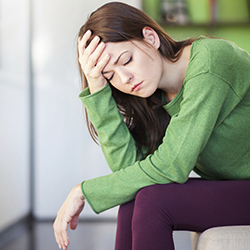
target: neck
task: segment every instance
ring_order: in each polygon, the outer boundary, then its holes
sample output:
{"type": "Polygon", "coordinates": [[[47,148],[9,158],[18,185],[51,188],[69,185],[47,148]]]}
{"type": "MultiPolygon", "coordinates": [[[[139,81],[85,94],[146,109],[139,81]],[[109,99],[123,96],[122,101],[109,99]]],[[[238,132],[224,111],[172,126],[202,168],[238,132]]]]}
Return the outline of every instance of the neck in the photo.
{"type": "Polygon", "coordinates": [[[190,55],[190,51],[191,45],[189,45],[184,48],[180,57],[178,61],[173,63],[168,60],[164,58],[163,61],[163,72],[162,76],[161,81],[159,84],[159,88],[166,92],[170,98],[171,99],[173,99],[176,94],[178,93],[182,86],[186,73],[186,71],[188,66],[190,55]]]}

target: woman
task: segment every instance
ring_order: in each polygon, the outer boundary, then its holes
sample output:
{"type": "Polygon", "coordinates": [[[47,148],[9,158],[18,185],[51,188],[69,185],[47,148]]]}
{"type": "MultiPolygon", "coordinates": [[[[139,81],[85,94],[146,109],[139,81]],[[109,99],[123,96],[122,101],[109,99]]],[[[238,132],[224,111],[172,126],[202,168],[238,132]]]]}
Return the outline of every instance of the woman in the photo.
{"type": "Polygon", "coordinates": [[[67,225],[75,229],[86,199],[94,211],[98,213],[120,204],[117,229],[116,250],[137,249],[173,249],[172,230],[186,230],[203,232],[207,228],[224,225],[250,225],[250,199],[248,194],[250,187],[250,55],[232,43],[221,39],[211,39],[203,37],[177,42],[170,38],[154,21],[141,11],[128,5],[120,3],[110,3],[101,7],[93,13],[79,32],[78,49],[79,64],[84,87],[80,97],[87,111],[88,127],[92,136],[96,140],[97,136],[108,164],[113,173],[109,175],[85,181],[74,188],[59,211],[54,224],[55,236],[60,248],[66,249],[69,243],[67,232],[67,225]],[[192,170],[203,178],[191,179],[187,178],[192,170]]]}

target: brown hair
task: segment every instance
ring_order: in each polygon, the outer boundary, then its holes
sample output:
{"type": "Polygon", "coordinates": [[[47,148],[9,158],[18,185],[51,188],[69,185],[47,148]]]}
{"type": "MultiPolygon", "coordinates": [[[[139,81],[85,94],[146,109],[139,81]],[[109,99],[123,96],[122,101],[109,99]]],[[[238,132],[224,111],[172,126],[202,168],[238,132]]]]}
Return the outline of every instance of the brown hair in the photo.
{"type": "MultiPolygon", "coordinates": [[[[116,2],[111,2],[102,6],[92,13],[85,24],[81,28],[78,36],[82,37],[87,30],[92,30],[92,35],[88,42],[87,46],[95,36],[99,36],[103,42],[117,42],[137,40],[138,41],[143,41],[143,36],[142,31],[144,27],[149,27],[156,31],[160,39],[160,43],[159,52],[170,61],[175,62],[179,59],[182,51],[184,47],[191,44],[194,40],[190,39],[182,41],[176,41],[169,36],[153,19],[140,10],[124,3],[116,2]]],[[[112,95],[117,104],[118,109],[124,116],[124,120],[136,142],[138,153],[144,148],[148,149],[146,155],[153,153],[159,143],[162,139],[164,135],[170,119],[169,115],[163,107],[165,103],[162,100],[162,91],[158,90],[151,96],[147,98],[138,97],[123,93],[115,88],[110,84],[112,91],[112,95]]],[[[96,130],[88,118],[87,111],[86,114],[87,125],[92,138],[96,141],[98,135],[96,130]]],[[[79,63],[79,69],[83,85],[83,89],[89,86],[79,63]]]]}

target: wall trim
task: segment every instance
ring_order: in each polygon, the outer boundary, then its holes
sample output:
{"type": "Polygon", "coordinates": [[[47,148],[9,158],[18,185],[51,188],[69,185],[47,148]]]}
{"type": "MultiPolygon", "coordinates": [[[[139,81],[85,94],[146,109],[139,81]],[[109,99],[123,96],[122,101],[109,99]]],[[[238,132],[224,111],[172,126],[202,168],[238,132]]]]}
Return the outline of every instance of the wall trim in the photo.
{"type": "Polygon", "coordinates": [[[2,231],[0,233],[0,249],[7,245],[9,243],[20,235],[26,231],[31,229],[32,227],[33,218],[31,214],[29,214],[27,215],[11,225],[2,231]]]}

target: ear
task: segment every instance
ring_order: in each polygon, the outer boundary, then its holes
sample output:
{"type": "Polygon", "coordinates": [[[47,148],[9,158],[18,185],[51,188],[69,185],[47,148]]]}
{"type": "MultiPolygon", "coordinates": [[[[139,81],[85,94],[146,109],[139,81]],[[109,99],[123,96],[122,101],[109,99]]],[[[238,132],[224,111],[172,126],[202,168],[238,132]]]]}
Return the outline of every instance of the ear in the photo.
{"type": "Polygon", "coordinates": [[[149,27],[144,27],[142,31],[143,36],[145,41],[152,45],[155,49],[158,49],[160,46],[160,40],[158,34],[154,31],[155,30],[149,27]]]}

